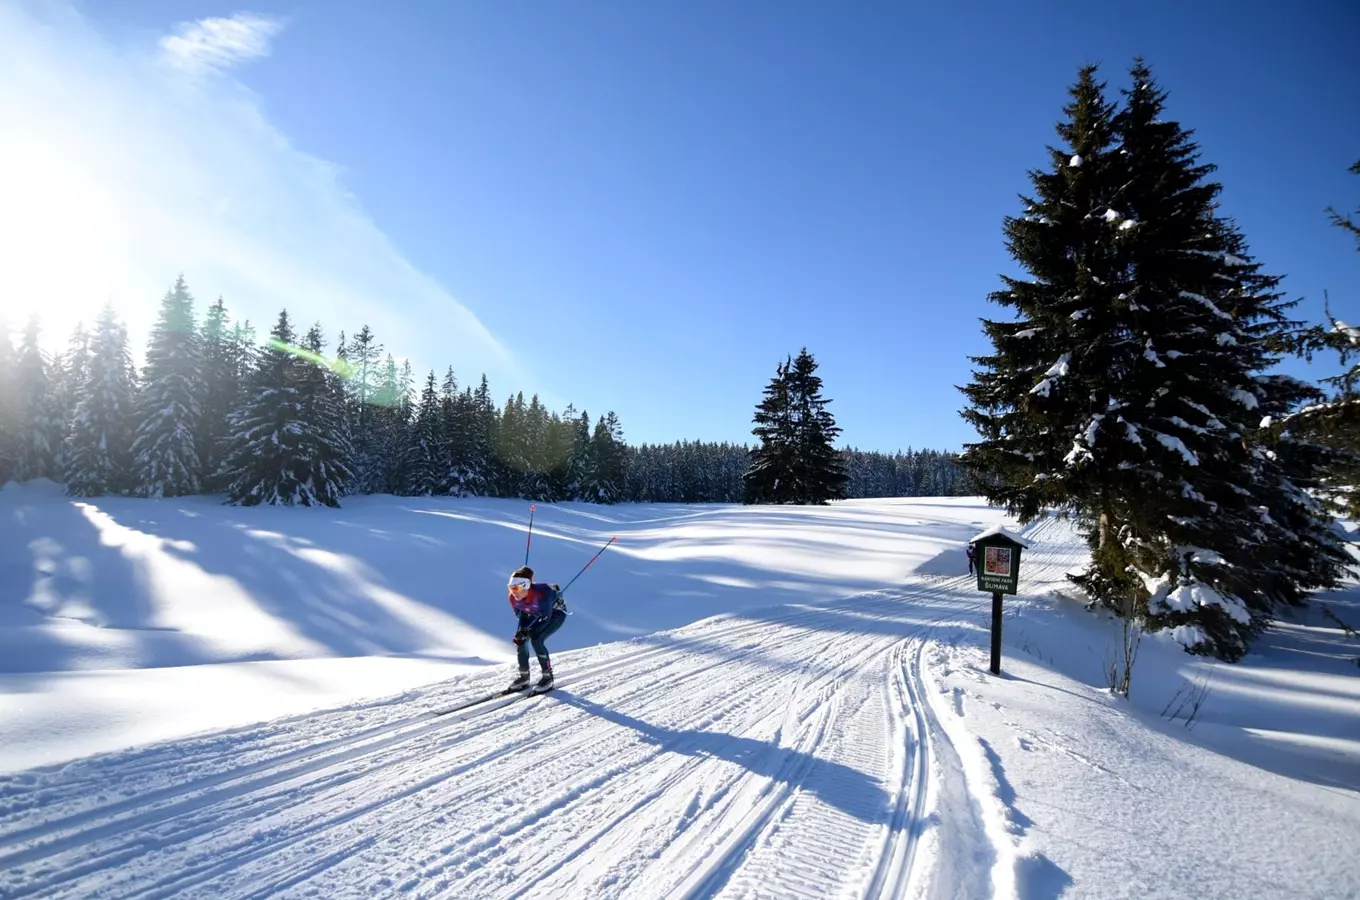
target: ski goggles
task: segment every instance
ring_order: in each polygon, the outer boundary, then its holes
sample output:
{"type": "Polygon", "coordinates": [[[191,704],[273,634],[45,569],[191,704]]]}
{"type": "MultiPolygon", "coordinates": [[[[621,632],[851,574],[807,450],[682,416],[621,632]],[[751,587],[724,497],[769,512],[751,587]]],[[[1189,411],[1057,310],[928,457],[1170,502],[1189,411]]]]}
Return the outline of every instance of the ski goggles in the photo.
{"type": "Polygon", "coordinates": [[[529,591],[532,582],[525,578],[512,578],[508,584],[508,588],[511,593],[518,594],[523,594],[529,591]]]}

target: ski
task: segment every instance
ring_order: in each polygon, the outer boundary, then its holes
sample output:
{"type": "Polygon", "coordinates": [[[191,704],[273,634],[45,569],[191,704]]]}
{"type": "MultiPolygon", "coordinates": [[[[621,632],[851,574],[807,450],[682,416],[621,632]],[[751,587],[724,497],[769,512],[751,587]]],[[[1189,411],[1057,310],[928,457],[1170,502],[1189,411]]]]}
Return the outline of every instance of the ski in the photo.
{"type": "Polygon", "coordinates": [[[487,703],[497,699],[513,695],[527,695],[527,685],[523,688],[508,688],[477,698],[459,704],[433,713],[431,717],[440,717],[487,703]]]}

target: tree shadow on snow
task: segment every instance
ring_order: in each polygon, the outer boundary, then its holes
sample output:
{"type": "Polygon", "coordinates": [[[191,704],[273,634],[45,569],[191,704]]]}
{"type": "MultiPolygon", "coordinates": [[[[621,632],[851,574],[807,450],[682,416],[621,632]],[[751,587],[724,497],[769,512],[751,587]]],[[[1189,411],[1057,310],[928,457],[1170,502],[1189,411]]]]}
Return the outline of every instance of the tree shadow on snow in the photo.
{"type": "Polygon", "coordinates": [[[1071,875],[1042,853],[1035,853],[1018,858],[1015,863],[1016,893],[1018,900],[1055,900],[1063,895],[1075,883],[1071,875]]]}
{"type": "MultiPolygon", "coordinates": [[[[146,575],[132,555],[100,528],[99,500],[68,500],[56,489],[28,502],[21,492],[0,504],[0,674],[25,674],[100,667],[105,660],[112,666],[153,664],[166,635],[154,625],[155,608],[146,594],[146,575]]],[[[11,679],[10,688],[20,686],[11,679]]]]}
{"type": "MultiPolygon", "coordinates": [[[[942,616],[938,606],[926,607],[912,602],[914,597],[927,597],[923,592],[879,596],[867,595],[857,607],[810,605],[806,606],[784,605],[744,610],[729,619],[732,627],[747,623],[766,623],[773,627],[800,629],[825,634],[828,647],[869,635],[903,638],[912,636],[948,634],[954,636],[962,631],[986,628],[984,619],[990,612],[965,602],[942,616]]],[[[741,661],[759,666],[773,673],[786,674],[806,670],[809,662],[806,656],[785,655],[778,647],[763,646],[760,630],[739,632],[736,636],[706,635],[705,629],[692,632],[682,629],[677,632],[658,632],[635,637],[629,642],[642,646],[670,648],[710,657],[719,662],[741,661]]]]}
{"type": "Polygon", "coordinates": [[[673,729],[654,724],[589,700],[559,687],[547,696],[603,720],[636,732],[642,740],[668,752],[731,762],[753,774],[769,778],[803,792],[812,793],[824,802],[864,822],[875,823],[883,821],[891,798],[878,783],[857,769],[798,750],[774,745],[768,742],[721,732],[673,729]]]}
{"type": "MultiPolygon", "coordinates": [[[[193,564],[207,574],[230,577],[259,609],[286,625],[292,632],[335,656],[424,655],[444,637],[456,641],[460,621],[442,616],[439,603],[428,603],[428,589],[415,595],[394,583],[425,566],[411,565],[405,556],[448,552],[433,538],[417,541],[370,528],[348,541],[329,510],[291,510],[297,521],[282,523],[256,514],[275,510],[239,510],[198,521],[180,516],[168,505],[163,514],[133,521],[133,527],[168,538],[165,550],[193,564]],[[391,555],[393,563],[379,572],[370,561],[391,555]],[[190,548],[174,539],[191,533],[190,548]]],[[[438,586],[445,596],[459,592],[456,580],[438,586]]],[[[287,658],[267,652],[254,658],[287,658]]]]}

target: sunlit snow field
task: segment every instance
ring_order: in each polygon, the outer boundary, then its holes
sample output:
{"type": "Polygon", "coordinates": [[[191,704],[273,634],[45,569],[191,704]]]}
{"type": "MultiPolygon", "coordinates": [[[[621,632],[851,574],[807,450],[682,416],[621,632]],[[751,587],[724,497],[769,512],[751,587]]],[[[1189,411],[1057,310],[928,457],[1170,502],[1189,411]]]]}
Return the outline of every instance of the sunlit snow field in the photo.
{"type": "MultiPolygon", "coordinates": [[[[1062,520],[1041,520],[1023,529],[975,498],[851,501],[818,508],[538,505],[529,560],[541,579],[566,583],[611,536],[618,539],[567,593],[572,616],[552,641],[559,691],[475,715],[430,716],[509,681],[514,669],[504,580],[524,559],[530,505],[519,501],[362,497],[337,510],[231,508],[210,499],[71,501],[54,485],[30,484],[0,491],[0,773],[0,895],[247,894],[319,891],[480,897],[550,889],[562,896],[1218,896],[1351,897],[1360,881],[1360,646],[1317,608],[1283,620],[1236,666],[1190,657],[1160,634],[1143,639],[1130,704],[1104,691],[1104,666],[1117,644],[1116,623],[1084,608],[1062,574],[1084,563],[1085,549],[1062,520]],[[1020,595],[1007,600],[1002,677],[986,672],[988,601],[966,577],[965,541],[997,523],[1020,530],[1033,546],[1023,559],[1020,595]],[[495,787],[515,773],[549,772],[536,795],[495,787]],[[1207,692],[1193,718],[1183,700],[1194,687],[1207,692]],[[526,828],[535,851],[512,849],[526,828]]],[[[1342,621],[1360,622],[1360,587],[1321,598],[1342,621]]]]}

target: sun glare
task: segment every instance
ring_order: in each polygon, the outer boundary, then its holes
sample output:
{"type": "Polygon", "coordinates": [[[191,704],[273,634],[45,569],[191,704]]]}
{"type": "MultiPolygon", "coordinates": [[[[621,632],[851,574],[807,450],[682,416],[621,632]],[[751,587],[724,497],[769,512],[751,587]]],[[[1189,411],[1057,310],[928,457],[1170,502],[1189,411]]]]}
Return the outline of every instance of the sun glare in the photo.
{"type": "Polygon", "coordinates": [[[81,157],[83,148],[61,146],[61,142],[12,133],[0,137],[0,252],[6,260],[0,267],[0,305],[12,328],[19,329],[31,315],[39,315],[46,345],[62,344],[77,321],[92,322],[100,307],[107,299],[119,300],[110,291],[127,280],[118,260],[126,258],[126,246],[134,225],[129,211],[119,202],[116,192],[101,183],[81,157]]]}

